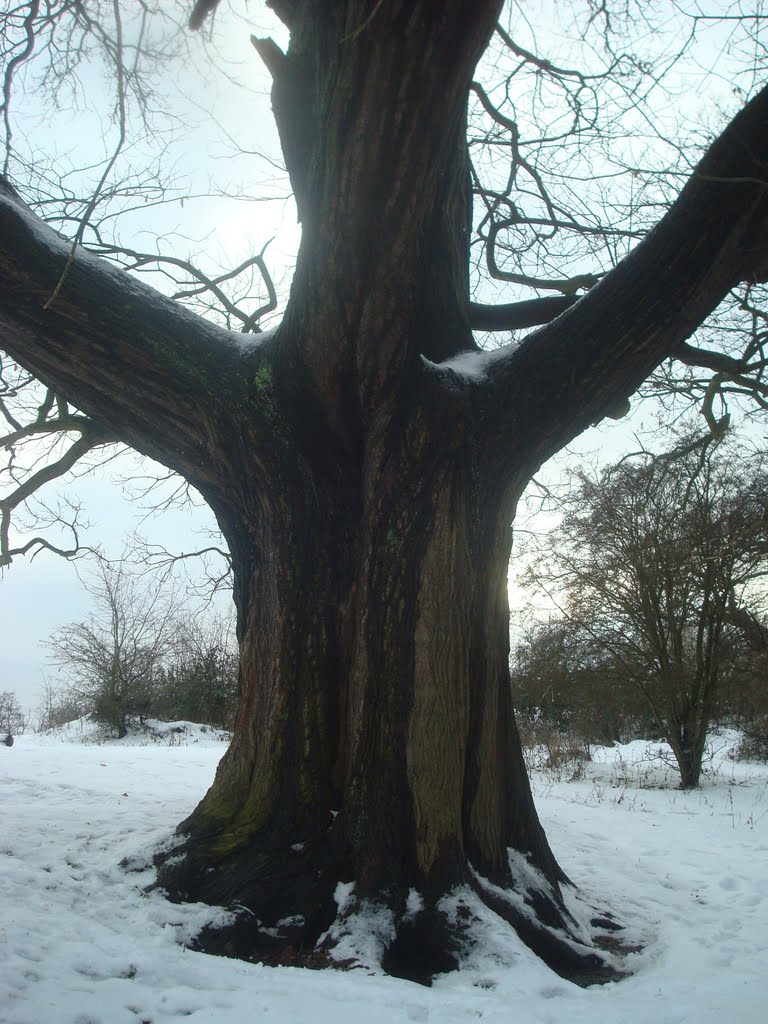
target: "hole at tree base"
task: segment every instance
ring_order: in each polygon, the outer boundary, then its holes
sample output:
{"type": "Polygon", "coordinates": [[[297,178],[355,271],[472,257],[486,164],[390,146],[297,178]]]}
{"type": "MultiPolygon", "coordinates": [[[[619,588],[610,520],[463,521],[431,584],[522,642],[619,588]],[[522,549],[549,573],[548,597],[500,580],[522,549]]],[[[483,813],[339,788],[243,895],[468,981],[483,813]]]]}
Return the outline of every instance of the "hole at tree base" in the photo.
{"type": "Polygon", "coordinates": [[[432,910],[424,910],[411,919],[401,922],[396,937],[383,954],[381,967],[389,975],[429,986],[436,975],[447,973],[458,968],[458,959],[455,954],[459,945],[444,916],[432,910]]]}

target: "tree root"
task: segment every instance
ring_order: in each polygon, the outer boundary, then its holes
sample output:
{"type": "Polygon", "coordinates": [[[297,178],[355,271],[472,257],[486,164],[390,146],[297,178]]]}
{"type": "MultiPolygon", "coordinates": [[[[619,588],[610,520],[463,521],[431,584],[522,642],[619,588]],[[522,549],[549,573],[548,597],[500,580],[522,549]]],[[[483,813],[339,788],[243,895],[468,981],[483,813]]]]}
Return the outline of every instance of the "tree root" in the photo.
{"type": "MultiPolygon", "coordinates": [[[[347,866],[340,864],[327,840],[292,846],[279,857],[241,849],[214,867],[204,865],[191,849],[169,851],[156,857],[159,868],[157,884],[176,902],[199,901],[225,906],[234,911],[229,924],[205,927],[192,945],[196,950],[265,964],[321,969],[329,967],[342,970],[360,969],[430,985],[435,977],[481,961],[486,938],[499,933],[500,919],[559,976],[582,987],[620,980],[626,973],[621,966],[624,955],[637,949],[622,941],[622,926],[607,912],[590,916],[587,925],[578,923],[564,905],[561,895],[530,870],[507,885],[491,883],[470,870],[468,880],[447,894],[380,893],[367,897],[356,895],[347,866]]],[[[517,954],[509,952],[510,968],[517,954]]]]}

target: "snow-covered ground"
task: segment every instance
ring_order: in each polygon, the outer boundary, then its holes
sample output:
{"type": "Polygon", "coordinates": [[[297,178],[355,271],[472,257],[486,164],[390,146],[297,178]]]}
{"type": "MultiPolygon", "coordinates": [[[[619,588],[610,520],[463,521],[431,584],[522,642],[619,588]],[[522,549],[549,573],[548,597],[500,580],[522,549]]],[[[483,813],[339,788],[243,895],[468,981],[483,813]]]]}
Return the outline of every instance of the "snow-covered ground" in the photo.
{"type": "MultiPolygon", "coordinates": [[[[628,924],[628,938],[644,947],[630,958],[633,975],[620,983],[583,990],[555,976],[518,942],[513,966],[502,967],[491,957],[436,981],[431,990],[396,979],[350,972],[268,968],[191,952],[184,943],[219,912],[207,907],[170,905],[158,892],[144,893],[151,872],[126,873],[118,864],[127,856],[142,862],[149,847],[191,810],[210,782],[225,743],[210,730],[173,727],[99,745],[88,727],[76,726],[57,736],[22,736],[12,748],[0,747],[0,1021],[14,1024],[162,1024],[183,1018],[214,1024],[361,1024],[496,1022],[530,1024],[765,1024],[768,1019],[768,766],[734,763],[727,758],[728,737],[720,742],[711,773],[699,793],[653,788],[665,777],[674,786],[673,773],[651,757],[658,746],[637,743],[597,752],[580,779],[564,781],[571,773],[533,772],[539,811],[561,865],[595,902],[608,906],[628,924]]],[[[509,936],[500,932],[498,941],[509,949],[509,936]]]]}

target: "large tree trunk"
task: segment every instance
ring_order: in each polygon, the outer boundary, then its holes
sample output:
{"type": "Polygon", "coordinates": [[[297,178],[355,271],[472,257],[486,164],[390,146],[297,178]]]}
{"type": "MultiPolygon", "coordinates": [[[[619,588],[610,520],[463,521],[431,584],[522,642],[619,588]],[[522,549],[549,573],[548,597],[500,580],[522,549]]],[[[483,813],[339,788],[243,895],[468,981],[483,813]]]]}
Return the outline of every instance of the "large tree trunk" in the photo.
{"type": "MultiPolygon", "coordinates": [[[[591,981],[606,969],[564,906],[560,887],[566,880],[550,852],[532,802],[511,706],[506,578],[514,507],[525,473],[500,487],[496,465],[478,449],[469,424],[432,399],[428,389],[418,397],[403,395],[385,422],[375,424],[357,487],[327,463],[319,422],[306,422],[306,443],[297,440],[302,425],[296,423],[274,500],[257,499],[234,516],[219,513],[234,555],[241,650],[241,702],[233,742],[204,801],[180,828],[181,842],[165,853],[159,881],[175,896],[245,906],[253,913],[225,934],[208,935],[203,946],[283,962],[312,962],[318,941],[331,954],[336,943],[376,967],[363,952],[355,920],[378,908],[378,961],[390,972],[424,980],[453,966],[471,922],[455,919],[456,901],[483,901],[516,926],[527,942],[562,974],[591,981]],[[341,918],[334,897],[339,883],[355,884],[341,918]],[[450,893],[455,905],[441,906],[450,893]]],[[[253,463],[248,476],[255,480],[264,469],[253,463]]],[[[290,416],[291,399],[278,402],[290,416]]]]}
{"type": "Polygon", "coordinates": [[[244,466],[255,493],[234,510],[216,508],[235,560],[243,694],[233,743],[206,798],[181,828],[184,838],[160,872],[161,883],[174,894],[247,906],[255,916],[235,928],[246,954],[302,961],[318,944],[421,980],[453,966],[468,922],[456,917],[457,901],[480,900],[514,923],[529,944],[563,974],[596,976],[604,965],[565,908],[560,886],[565,882],[536,818],[511,707],[506,576],[515,504],[532,468],[527,458],[488,443],[481,412],[467,401],[465,380],[457,373],[453,393],[428,362],[475,348],[467,320],[469,208],[465,134],[467,87],[496,12],[496,3],[388,6],[379,13],[380,33],[357,33],[368,6],[347,4],[346,20],[332,24],[308,8],[294,28],[292,48],[276,71],[274,103],[305,229],[291,305],[275,344],[274,372],[261,378],[281,436],[273,451],[253,453],[233,434],[222,461],[244,466]],[[376,909],[375,953],[362,951],[372,908],[376,909]],[[355,886],[341,913],[334,898],[340,882],[355,886]],[[391,111],[420,108],[429,115],[400,121],[391,111]],[[318,118],[328,129],[311,146],[318,118]],[[298,124],[305,145],[291,145],[298,124]]]}

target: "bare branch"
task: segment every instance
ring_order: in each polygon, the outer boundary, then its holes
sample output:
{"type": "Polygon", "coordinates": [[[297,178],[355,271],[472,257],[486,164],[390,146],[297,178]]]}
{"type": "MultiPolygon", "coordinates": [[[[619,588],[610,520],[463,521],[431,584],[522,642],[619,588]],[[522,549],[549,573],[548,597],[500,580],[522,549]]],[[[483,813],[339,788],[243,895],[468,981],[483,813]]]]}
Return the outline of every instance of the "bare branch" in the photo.
{"type": "Polygon", "coordinates": [[[209,16],[214,13],[219,4],[220,0],[196,0],[189,18],[189,27],[193,30],[198,30],[209,16]]]}
{"type": "Polygon", "coordinates": [[[748,368],[742,360],[723,353],[705,349],[683,342],[672,353],[673,357],[688,366],[697,366],[713,370],[717,372],[741,374],[748,368]]]}
{"type": "MultiPolygon", "coordinates": [[[[49,542],[36,538],[19,547],[12,547],[9,537],[13,512],[37,492],[46,484],[62,477],[89,453],[95,449],[114,442],[118,439],[106,428],[99,427],[80,417],[77,426],[81,436],[56,461],[48,463],[38,470],[32,473],[10,493],[0,499],[0,567],[10,564],[14,554],[22,554],[35,546],[58,550],[49,542]]],[[[66,557],[72,557],[78,550],[78,543],[66,557]]]]}
{"type": "Polygon", "coordinates": [[[527,300],[515,303],[502,305],[489,305],[473,302],[469,304],[470,325],[476,331],[499,331],[523,329],[548,323],[573,305],[577,300],[575,296],[564,295],[560,297],[527,300]]]}
{"type": "Polygon", "coordinates": [[[115,55],[117,101],[119,134],[116,144],[78,227],[68,258],[53,292],[43,305],[43,309],[49,309],[58,297],[70,270],[77,248],[82,242],[86,228],[99,200],[100,193],[117,161],[126,140],[126,112],[123,57],[122,23],[119,0],[113,0],[113,7],[116,30],[115,55]]]}

